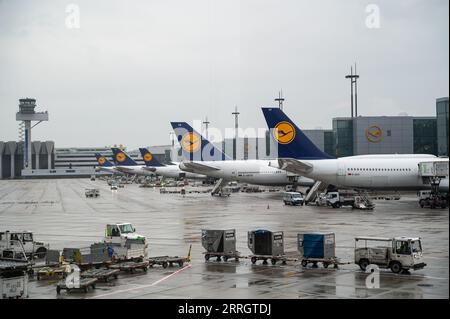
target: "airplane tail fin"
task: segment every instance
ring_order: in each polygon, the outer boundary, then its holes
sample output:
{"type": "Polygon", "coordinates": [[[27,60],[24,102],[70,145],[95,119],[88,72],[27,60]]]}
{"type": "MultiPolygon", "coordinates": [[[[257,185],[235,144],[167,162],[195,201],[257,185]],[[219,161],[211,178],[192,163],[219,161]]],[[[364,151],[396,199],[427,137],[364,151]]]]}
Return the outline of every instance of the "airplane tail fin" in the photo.
{"type": "Polygon", "coordinates": [[[131,157],[122,150],[118,148],[111,148],[112,151],[114,156],[114,161],[118,164],[116,165],[129,166],[134,166],[138,165],[131,157]]]}
{"type": "Polygon", "coordinates": [[[146,166],[153,167],[158,167],[165,166],[159,162],[150,151],[146,148],[139,148],[141,154],[146,166]]]}
{"type": "Polygon", "coordinates": [[[295,124],[280,108],[267,108],[263,107],[262,109],[265,119],[270,130],[272,137],[278,145],[278,157],[281,158],[308,159],[327,159],[334,158],[319,149],[295,124]]]}
{"type": "Polygon", "coordinates": [[[184,122],[171,122],[174,131],[180,144],[182,151],[183,158],[190,161],[214,161],[229,160],[230,158],[221,150],[217,148],[200,134],[191,127],[188,123],[184,122]]]}
{"type": "Polygon", "coordinates": [[[111,167],[115,165],[108,160],[107,160],[105,156],[104,156],[99,153],[95,153],[95,156],[100,167],[111,167]]]}

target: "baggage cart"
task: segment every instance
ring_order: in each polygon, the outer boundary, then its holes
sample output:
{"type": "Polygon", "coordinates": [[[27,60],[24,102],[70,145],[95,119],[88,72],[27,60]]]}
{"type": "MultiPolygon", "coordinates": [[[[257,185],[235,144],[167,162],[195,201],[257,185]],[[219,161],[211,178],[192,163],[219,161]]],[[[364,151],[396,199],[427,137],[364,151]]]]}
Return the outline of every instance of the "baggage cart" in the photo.
{"type": "Polygon", "coordinates": [[[168,256],[158,256],[156,257],[152,257],[148,258],[149,263],[149,267],[153,267],[155,265],[160,265],[164,268],[171,267],[173,267],[174,263],[179,265],[179,267],[183,267],[184,263],[189,261],[188,257],[168,256]]]}
{"type": "Polygon", "coordinates": [[[98,281],[107,282],[112,278],[117,279],[118,277],[118,273],[121,271],[118,269],[113,269],[103,268],[101,269],[92,269],[85,271],[81,273],[81,278],[96,278],[98,281]]]}
{"type": "Polygon", "coordinates": [[[97,280],[96,278],[80,278],[79,285],[79,287],[68,287],[65,280],[62,280],[57,284],[56,291],[58,295],[60,294],[61,290],[66,290],[67,292],[76,291],[81,291],[87,293],[89,290],[89,288],[95,289],[97,280]]]}
{"type": "Polygon", "coordinates": [[[144,270],[142,271],[147,272],[150,263],[147,261],[143,261],[139,262],[135,261],[126,261],[128,262],[123,262],[109,265],[108,268],[113,269],[118,269],[118,270],[127,272],[132,273],[139,269],[144,270]]]}

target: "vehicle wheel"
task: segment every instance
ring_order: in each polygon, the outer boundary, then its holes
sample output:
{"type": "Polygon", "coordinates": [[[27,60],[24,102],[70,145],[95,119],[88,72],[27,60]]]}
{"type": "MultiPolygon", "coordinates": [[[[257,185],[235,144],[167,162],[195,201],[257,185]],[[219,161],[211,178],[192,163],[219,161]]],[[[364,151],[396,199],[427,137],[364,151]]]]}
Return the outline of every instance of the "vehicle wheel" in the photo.
{"type": "Polygon", "coordinates": [[[328,268],[329,264],[327,262],[323,262],[323,266],[324,268],[328,268]]]}
{"type": "Polygon", "coordinates": [[[210,255],[209,254],[205,254],[205,259],[207,262],[210,258],[210,255]]]}
{"type": "Polygon", "coordinates": [[[163,262],[162,266],[164,267],[162,268],[167,268],[168,267],[168,263],[167,262],[163,262]]]}
{"type": "Polygon", "coordinates": [[[224,263],[225,262],[229,261],[228,260],[228,256],[223,256],[224,263]]]}
{"type": "Polygon", "coordinates": [[[46,256],[47,249],[44,247],[39,247],[36,251],[36,256],[37,254],[38,258],[42,259],[43,258],[46,256]]]}
{"type": "Polygon", "coordinates": [[[301,264],[303,268],[304,266],[306,268],[308,264],[307,260],[302,260],[301,264]]]}
{"type": "Polygon", "coordinates": [[[425,205],[423,200],[420,200],[419,203],[420,207],[423,208],[424,208],[425,205]]]}
{"type": "Polygon", "coordinates": [[[257,260],[257,258],[256,257],[252,257],[251,260],[252,264],[255,264],[257,260]]]}
{"type": "Polygon", "coordinates": [[[61,287],[60,289],[59,285],[56,289],[57,294],[59,295],[61,291],[61,287]]]}
{"type": "Polygon", "coordinates": [[[184,263],[183,261],[179,261],[178,263],[179,267],[183,267],[184,263]]]}
{"type": "Polygon", "coordinates": [[[366,259],[361,259],[359,262],[359,266],[361,269],[361,270],[365,271],[369,264],[369,261],[366,259]]]}
{"type": "Polygon", "coordinates": [[[144,267],[143,270],[145,272],[149,271],[148,270],[148,267],[144,267]]]}
{"type": "Polygon", "coordinates": [[[88,286],[84,287],[84,289],[83,289],[86,294],[88,291],[88,287],[86,287],[88,286]]]}
{"type": "Polygon", "coordinates": [[[221,256],[217,256],[216,261],[219,262],[221,261],[221,256]]]}
{"type": "Polygon", "coordinates": [[[169,264],[169,267],[173,267],[173,263],[171,261],[169,264]]]}
{"type": "Polygon", "coordinates": [[[274,265],[276,265],[277,261],[277,260],[272,258],[271,260],[271,264],[274,265]]]}
{"type": "Polygon", "coordinates": [[[390,268],[392,272],[397,274],[401,272],[402,271],[402,267],[400,263],[398,262],[392,262],[390,266],[390,268]]]}

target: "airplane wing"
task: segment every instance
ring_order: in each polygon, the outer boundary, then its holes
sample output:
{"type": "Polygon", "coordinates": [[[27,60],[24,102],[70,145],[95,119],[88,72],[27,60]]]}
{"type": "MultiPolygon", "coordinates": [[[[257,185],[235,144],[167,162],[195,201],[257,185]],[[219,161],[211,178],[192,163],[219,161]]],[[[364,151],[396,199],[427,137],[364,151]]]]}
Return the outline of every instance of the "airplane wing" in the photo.
{"type": "Polygon", "coordinates": [[[278,161],[280,169],[286,170],[286,171],[300,175],[310,172],[313,168],[313,165],[309,163],[300,160],[292,159],[289,158],[285,159],[280,158],[278,161]]]}
{"type": "Polygon", "coordinates": [[[203,172],[205,173],[219,170],[221,169],[210,165],[207,165],[196,162],[183,162],[180,164],[180,168],[183,170],[199,173],[199,172],[203,172]]]}

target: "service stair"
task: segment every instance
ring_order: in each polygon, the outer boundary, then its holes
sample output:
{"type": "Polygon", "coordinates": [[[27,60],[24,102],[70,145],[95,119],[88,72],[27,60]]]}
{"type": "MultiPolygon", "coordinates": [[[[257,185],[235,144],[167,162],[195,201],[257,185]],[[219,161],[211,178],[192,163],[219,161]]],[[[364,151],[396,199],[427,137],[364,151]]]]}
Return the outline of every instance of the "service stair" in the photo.
{"type": "Polygon", "coordinates": [[[328,186],[329,185],[320,181],[316,181],[307,194],[305,198],[305,203],[308,203],[315,200],[317,196],[317,194],[323,192],[327,189],[328,186]]]}
{"type": "Polygon", "coordinates": [[[375,206],[375,205],[370,197],[367,192],[363,192],[358,195],[360,196],[362,201],[367,208],[374,208],[375,206]]]}
{"type": "Polygon", "coordinates": [[[211,192],[211,195],[215,195],[219,193],[224,185],[227,183],[223,178],[219,179],[218,181],[215,185],[211,192]]]}

